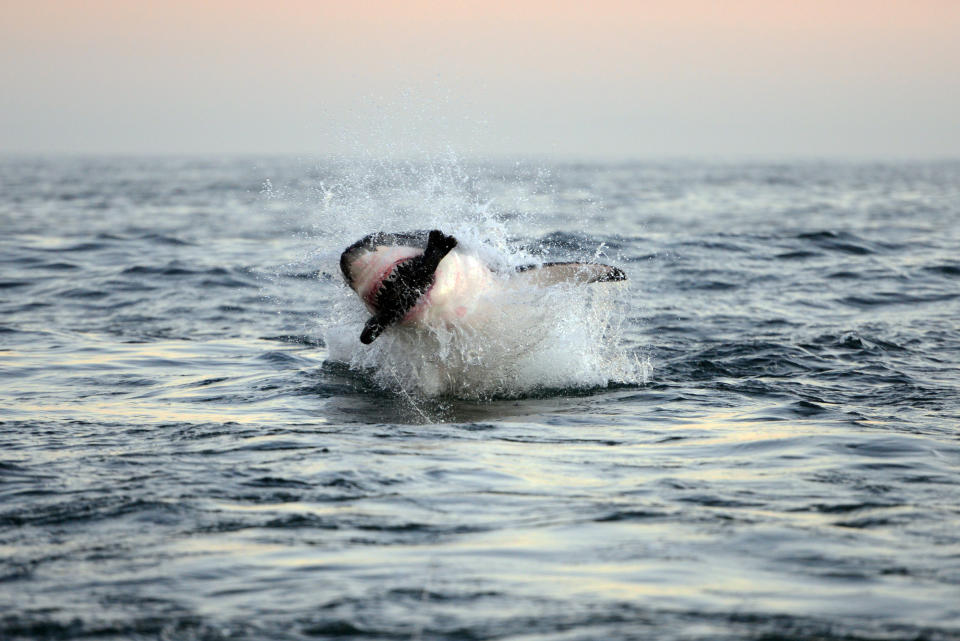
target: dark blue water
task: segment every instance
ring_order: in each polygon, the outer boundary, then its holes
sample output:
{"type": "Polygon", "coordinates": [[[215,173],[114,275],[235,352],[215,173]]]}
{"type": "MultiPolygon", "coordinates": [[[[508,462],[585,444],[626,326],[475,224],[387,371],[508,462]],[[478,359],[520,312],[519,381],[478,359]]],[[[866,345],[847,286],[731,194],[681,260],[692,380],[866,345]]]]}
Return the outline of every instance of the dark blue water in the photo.
{"type": "Polygon", "coordinates": [[[960,163],[480,163],[449,159],[399,163],[313,161],[283,158],[7,158],[0,161],[0,638],[111,639],[959,639],[960,618],[960,163]],[[436,227],[489,240],[491,251],[557,260],[598,258],[624,268],[632,280],[602,312],[553,300],[544,334],[550,344],[504,374],[504,355],[471,361],[469,380],[432,388],[413,351],[358,352],[361,305],[341,283],[336,262],[340,249],[369,232],[436,227]]]}

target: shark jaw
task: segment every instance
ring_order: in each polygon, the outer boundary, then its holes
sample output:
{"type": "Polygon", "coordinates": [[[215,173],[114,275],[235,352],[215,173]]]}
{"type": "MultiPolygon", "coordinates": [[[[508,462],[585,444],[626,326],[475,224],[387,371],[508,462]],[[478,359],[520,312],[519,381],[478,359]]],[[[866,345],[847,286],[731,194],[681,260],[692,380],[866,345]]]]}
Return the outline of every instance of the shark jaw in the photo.
{"type": "Polygon", "coordinates": [[[437,230],[431,230],[427,235],[425,244],[422,249],[404,245],[397,246],[389,244],[395,238],[382,235],[368,236],[346,250],[341,257],[341,268],[347,281],[364,301],[372,315],[366,324],[359,340],[366,345],[372,342],[388,327],[396,323],[406,321],[413,311],[429,301],[429,293],[435,283],[436,273],[441,263],[457,244],[456,239],[437,230]]]}

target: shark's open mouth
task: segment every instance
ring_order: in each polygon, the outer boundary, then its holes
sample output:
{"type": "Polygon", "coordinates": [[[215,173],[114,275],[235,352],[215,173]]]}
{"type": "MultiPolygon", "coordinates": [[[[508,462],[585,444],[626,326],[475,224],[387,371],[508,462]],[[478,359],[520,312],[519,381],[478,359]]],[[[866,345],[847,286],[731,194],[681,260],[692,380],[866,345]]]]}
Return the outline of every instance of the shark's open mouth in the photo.
{"type": "Polygon", "coordinates": [[[412,259],[412,257],[404,257],[396,261],[383,270],[379,277],[374,282],[363,298],[372,307],[376,308],[379,297],[383,291],[385,286],[397,278],[399,273],[398,267],[412,259]]]}

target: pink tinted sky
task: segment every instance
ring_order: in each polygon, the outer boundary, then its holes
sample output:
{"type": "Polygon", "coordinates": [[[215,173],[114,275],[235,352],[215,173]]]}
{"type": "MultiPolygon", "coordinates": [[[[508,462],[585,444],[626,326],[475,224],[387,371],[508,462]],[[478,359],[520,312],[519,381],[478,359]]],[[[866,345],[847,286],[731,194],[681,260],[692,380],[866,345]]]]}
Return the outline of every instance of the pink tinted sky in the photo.
{"type": "Polygon", "coordinates": [[[460,154],[552,154],[598,157],[681,155],[960,157],[960,2],[949,0],[849,0],[763,1],[755,0],[435,2],[153,0],[3,0],[0,11],[0,151],[166,153],[291,152],[305,154],[405,154],[450,146],[460,154]]]}

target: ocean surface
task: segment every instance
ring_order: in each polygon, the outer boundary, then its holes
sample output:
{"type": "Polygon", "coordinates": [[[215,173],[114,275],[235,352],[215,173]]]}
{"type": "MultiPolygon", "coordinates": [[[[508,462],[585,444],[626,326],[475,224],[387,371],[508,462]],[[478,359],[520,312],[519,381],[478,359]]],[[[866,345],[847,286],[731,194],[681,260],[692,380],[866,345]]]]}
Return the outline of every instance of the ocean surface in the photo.
{"type": "Polygon", "coordinates": [[[401,162],[290,158],[3,157],[0,161],[0,639],[279,639],[488,640],[960,639],[960,162],[640,162],[470,161],[447,155],[401,162]],[[441,228],[498,269],[545,260],[598,260],[624,269],[629,284],[547,288],[523,293],[495,332],[442,340],[428,330],[394,327],[367,349],[357,339],[367,312],[339,276],[341,249],[370,232],[441,228]]]}

